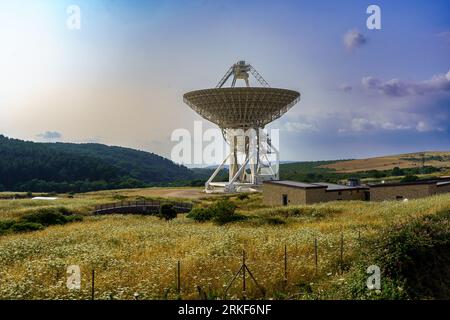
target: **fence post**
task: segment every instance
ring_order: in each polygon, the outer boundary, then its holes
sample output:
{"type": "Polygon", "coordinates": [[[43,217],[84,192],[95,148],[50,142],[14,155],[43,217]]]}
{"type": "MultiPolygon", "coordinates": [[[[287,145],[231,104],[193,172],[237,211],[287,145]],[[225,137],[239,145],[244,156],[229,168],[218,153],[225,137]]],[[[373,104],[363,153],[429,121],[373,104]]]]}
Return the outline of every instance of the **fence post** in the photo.
{"type": "Polygon", "coordinates": [[[243,268],[243,297],[244,301],[246,297],[246,270],[245,266],[246,266],[245,262],[246,256],[245,250],[243,250],[243,264],[242,262],[243,268]]]}
{"type": "Polygon", "coordinates": [[[343,271],[343,258],[344,242],[344,238],[343,233],[341,233],[340,250],[340,270],[342,274],[343,271]]]}
{"type": "Polygon", "coordinates": [[[181,284],[180,267],[180,262],[178,259],[177,266],[177,291],[179,295],[181,292],[181,284]]]}
{"type": "Polygon", "coordinates": [[[317,238],[315,238],[314,241],[314,252],[315,268],[315,272],[317,275],[318,271],[318,247],[317,238]]]}
{"type": "Polygon", "coordinates": [[[287,246],[285,243],[284,254],[284,282],[286,288],[287,285],[287,246]]]}
{"type": "Polygon", "coordinates": [[[95,298],[95,269],[92,269],[92,274],[91,291],[91,300],[94,300],[95,298]]]}

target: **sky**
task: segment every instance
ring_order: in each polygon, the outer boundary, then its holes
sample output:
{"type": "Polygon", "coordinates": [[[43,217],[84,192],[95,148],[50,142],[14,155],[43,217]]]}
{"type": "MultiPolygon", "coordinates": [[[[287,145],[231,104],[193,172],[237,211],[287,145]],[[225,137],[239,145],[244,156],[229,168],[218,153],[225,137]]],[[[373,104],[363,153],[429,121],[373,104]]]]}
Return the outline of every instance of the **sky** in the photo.
{"type": "Polygon", "coordinates": [[[90,0],[53,1],[49,0],[0,0],[0,134],[16,138],[35,141],[93,142],[130,147],[153,152],[169,158],[176,142],[170,140],[174,129],[184,128],[193,132],[194,122],[202,120],[205,128],[215,127],[183,103],[182,94],[191,90],[214,87],[231,65],[240,59],[252,64],[272,86],[296,90],[301,93],[301,101],[282,117],[267,127],[280,130],[280,154],[283,161],[361,158],[381,155],[432,150],[450,150],[450,2],[445,0],[375,1],[354,0],[336,1],[188,0],[184,1],[90,0]],[[378,5],[381,10],[381,29],[369,30],[366,25],[368,5],[378,5]],[[67,11],[70,4],[80,8],[80,29],[69,29],[66,24],[72,13],[67,11]]]}

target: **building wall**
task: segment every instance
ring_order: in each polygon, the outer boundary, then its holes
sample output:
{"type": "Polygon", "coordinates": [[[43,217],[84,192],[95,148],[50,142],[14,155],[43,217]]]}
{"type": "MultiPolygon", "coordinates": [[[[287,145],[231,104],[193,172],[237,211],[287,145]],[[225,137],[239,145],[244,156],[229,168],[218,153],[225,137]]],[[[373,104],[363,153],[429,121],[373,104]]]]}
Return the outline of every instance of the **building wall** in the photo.
{"type": "Polygon", "coordinates": [[[307,189],[305,190],[306,196],[306,204],[311,204],[321,202],[331,201],[328,199],[332,198],[327,194],[326,189],[327,188],[321,188],[319,189],[307,189]]]}
{"type": "Polygon", "coordinates": [[[364,190],[342,190],[339,195],[339,191],[327,191],[328,196],[328,201],[343,200],[364,200],[364,190]]]}
{"type": "Polygon", "coordinates": [[[295,205],[310,204],[322,202],[341,200],[364,200],[364,191],[362,190],[344,190],[339,193],[338,191],[326,191],[326,188],[317,188],[305,189],[265,183],[263,186],[263,203],[266,205],[275,206],[279,206],[283,205],[283,194],[288,195],[288,205],[295,205]]]}
{"type": "MultiPolygon", "coordinates": [[[[273,184],[263,183],[263,204],[271,206],[283,206],[283,194],[288,195],[288,205],[297,205],[310,204],[322,202],[341,200],[365,200],[364,190],[348,190],[336,191],[326,191],[326,188],[317,188],[305,189],[273,184]]],[[[374,188],[370,188],[370,201],[397,200],[397,196],[409,199],[413,199],[425,197],[437,194],[450,192],[450,185],[437,186],[436,184],[419,184],[415,185],[388,185],[374,188]]]]}
{"type": "Polygon", "coordinates": [[[371,201],[397,200],[397,197],[401,197],[409,199],[413,199],[418,198],[425,197],[429,196],[433,194],[434,185],[420,184],[422,185],[408,185],[390,186],[388,185],[380,187],[370,188],[370,197],[371,201]]]}
{"type": "Polygon", "coordinates": [[[306,204],[306,194],[305,189],[291,187],[266,183],[263,183],[263,204],[271,206],[283,206],[283,194],[287,194],[288,198],[288,205],[293,205],[306,204]]]}

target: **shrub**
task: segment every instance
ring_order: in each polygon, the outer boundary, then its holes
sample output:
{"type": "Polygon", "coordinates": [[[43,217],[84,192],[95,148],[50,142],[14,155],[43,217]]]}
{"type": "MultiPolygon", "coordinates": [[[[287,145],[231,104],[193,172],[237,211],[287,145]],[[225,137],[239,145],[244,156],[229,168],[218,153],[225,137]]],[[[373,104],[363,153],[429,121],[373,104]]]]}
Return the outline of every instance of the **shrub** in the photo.
{"type": "Polygon", "coordinates": [[[246,216],[235,213],[236,207],[233,203],[228,200],[220,200],[211,206],[207,208],[194,208],[187,216],[187,217],[199,222],[202,222],[211,220],[220,225],[222,225],[230,222],[239,221],[247,219],[246,216]]]}
{"type": "Polygon", "coordinates": [[[450,295],[450,263],[450,212],[445,212],[440,214],[417,219],[405,224],[398,224],[388,229],[383,233],[378,241],[377,252],[377,259],[382,266],[389,277],[405,282],[408,294],[413,298],[448,298],[450,295]]]}
{"type": "Polygon", "coordinates": [[[349,298],[392,299],[447,299],[450,295],[450,245],[450,212],[444,212],[434,215],[417,218],[406,223],[400,223],[387,227],[377,236],[364,254],[364,258],[354,271],[349,280],[349,298]],[[369,292],[365,287],[365,280],[367,276],[365,269],[372,264],[378,265],[382,272],[382,291],[378,293],[369,292]]]}
{"type": "Polygon", "coordinates": [[[0,221],[0,234],[4,234],[9,231],[14,232],[24,232],[28,231],[41,230],[48,226],[53,225],[61,225],[72,222],[81,221],[84,219],[81,215],[74,215],[69,212],[69,210],[63,207],[55,208],[42,208],[35,211],[27,214],[22,217],[17,221],[8,220],[6,221],[0,221]]]}
{"type": "Polygon", "coordinates": [[[49,208],[42,208],[30,213],[25,215],[20,219],[24,222],[38,223],[44,226],[57,225],[62,225],[71,222],[78,221],[82,221],[82,216],[78,215],[73,215],[67,208],[63,207],[53,207],[49,208]]]}
{"type": "Polygon", "coordinates": [[[221,200],[214,205],[212,209],[214,214],[213,221],[218,224],[221,225],[231,222],[245,220],[246,218],[245,216],[238,214],[235,213],[236,207],[233,203],[227,200],[221,200]]]}
{"type": "Polygon", "coordinates": [[[11,220],[7,220],[5,221],[0,221],[0,230],[7,230],[16,222],[11,220]]]}
{"type": "Polygon", "coordinates": [[[69,215],[71,216],[66,216],[65,218],[67,223],[75,222],[79,222],[83,220],[83,217],[80,215],[69,215]]]}
{"type": "Polygon", "coordinates": [[[264,222],[270,225],[281,225],[286,223],[285,220],[282,219],[278,217],[268,216],[266,217],[264,217],[263,220],[264,222]]]}
{"type": "Polygon", "coordinates": [[[211,220],[213,218],[214,214],[213,210],[210,209],[212,208],[195,208],[190,211],[190,212],[187,216],[187,217],[199,222],[203,222],[211,220]]]}
{"type": "Polygon", "coordinates": [[[248,194],[242,193],[240,194],[238,194],[237,198],[240,200],[244,200],[249,199],[249,198],[248,194]]]}
{"type": "Polygon", "coordinates": [[[163,204],[160,206],[160,210],[159,214],[160,218],[164,218],[166,220],[171,220],[177,217],[177,213],[176,211],[171,204],[163,204]]]}
{"type": "Polygon", "coordinates": [[[42,224],[31,222],[19,222],[13,224],[10,229],[15,232],[24,232],[40,230],[44,229],[44,227],[42,224]]]}
{"type": "Polygon", "coordinates": [[[30,213],[22,217],[23,222],[38,223],[45,226],[56,225],[61,225],[66,223],[67,221],[65,217],[59,210],[59,208],[45,208],[35,211],[37,212],[30,213]]]}
{"type": "Polygon", "coordinates": [[[401,179],[401,182],[413,182],[419,180],[418,176],[414,175],[407,175],[401,179]]]}
{"type": "Polygon", "coordinates": [[[14,225],[15,221],[9,220],[5,220],[7,221],[0,221],[0,235],[3,234],[4,234],[9,231],[12,225],[14,225]]]}

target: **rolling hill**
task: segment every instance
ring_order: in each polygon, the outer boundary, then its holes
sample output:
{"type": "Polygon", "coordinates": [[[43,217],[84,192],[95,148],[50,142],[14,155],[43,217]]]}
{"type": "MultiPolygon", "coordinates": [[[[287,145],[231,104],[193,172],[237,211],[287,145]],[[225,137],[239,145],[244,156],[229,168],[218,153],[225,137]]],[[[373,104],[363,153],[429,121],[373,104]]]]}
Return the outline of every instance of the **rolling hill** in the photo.
{"type": "Polygon", "coordinates": [[[185,167],[176,164],[169,160],[152,153],[119,147],[113,147],[97,144],[43,143],[38,143],[13,139],[0,135],[0,190],[43,192],[81,192],[95,190],[141,187],[152,185],[161,185],[195,179],[194,173],[185,167]]]}
{"type": "Polygon", "coordinates": [[[320,166],[320,168],[335,170],[338,173],[348,173],[375,170],[391,170],[395,167],[398,167],[402,169],[411,168],[416,168],[424,166],[430,166],[438,168],[450,168],[450,152],[436,151],[428,152],[412,153],[377,157],[365,159],[358,159],[328,163],[320,166]]]}
{"type": "MultiPolygon", "coordinates": [[[[13,139],[0,135],[0,190],[34,192],[81,192],[111,189],[133,188],[151,186],[202,186],[215,169],[213,168],[188,168],[155,154],[128,148],[95,144],[53,143],[38,143],[13,139]]],[[[366,179],[383,179],[388,176],[396,178],[407,175],[442,174],[450,165],[450,152],[423,152],[363,159],[280,163],[280,179],[287,180],[314,182],[321,181],[338,182],[351,177],[366,179]]],[[[216,178],[222,181],[228,180],[226,168],[216,178]]]]}

